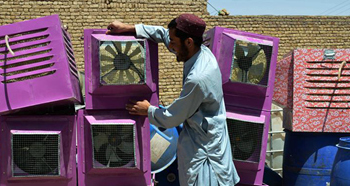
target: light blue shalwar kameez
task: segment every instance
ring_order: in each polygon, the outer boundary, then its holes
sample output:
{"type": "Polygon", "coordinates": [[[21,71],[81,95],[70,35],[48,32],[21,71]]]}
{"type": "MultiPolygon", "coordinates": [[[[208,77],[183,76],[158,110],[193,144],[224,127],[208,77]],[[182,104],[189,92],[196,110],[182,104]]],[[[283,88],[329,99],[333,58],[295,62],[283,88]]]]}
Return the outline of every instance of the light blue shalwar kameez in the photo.
{"type": "MultiPolygon", "coordinates": [[[[165,128],[169,128],[177,126],[183,123],[183,129],[179,136],[177,156],[178,160],[179,180],[181,186],[233,186],[240,180],[232,160],[231,149],[226,122],[226,112],[223,97],[221,74],[215,57],[212,53],[206,46],[202,45],[200,50],[193,56],[189,60],[184,63],[183,76],[183,88],[179,97],[170,105],[163,109],[158,108],[154,106],[150,106],[148,110],[148,117],[150,122],[156,126],[165,128]]],[[[135,26],[137,36],[149,39],[158,43],[163,42],[168,47],[170,42],[168,29],[158,26],[148,26],[141,24],[135,26]]]]}

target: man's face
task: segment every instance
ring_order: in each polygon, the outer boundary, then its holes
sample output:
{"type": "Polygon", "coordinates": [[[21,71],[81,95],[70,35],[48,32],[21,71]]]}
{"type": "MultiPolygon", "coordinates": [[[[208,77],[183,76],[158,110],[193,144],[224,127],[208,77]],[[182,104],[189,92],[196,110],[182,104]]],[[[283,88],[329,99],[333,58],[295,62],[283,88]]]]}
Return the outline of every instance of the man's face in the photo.
{"type": "Polygon", "coordinates": [[[180,38],[175,36],[176,29],[170,29],[169,31],[169,35],[170,39],[169,48],[175,52],[177,53],[175,54],[178,62],[182,61],[184,62],[188,60],[189,59],[188,54],[189,56],[189,51],[184,42],[181,42],[180,38]]]}

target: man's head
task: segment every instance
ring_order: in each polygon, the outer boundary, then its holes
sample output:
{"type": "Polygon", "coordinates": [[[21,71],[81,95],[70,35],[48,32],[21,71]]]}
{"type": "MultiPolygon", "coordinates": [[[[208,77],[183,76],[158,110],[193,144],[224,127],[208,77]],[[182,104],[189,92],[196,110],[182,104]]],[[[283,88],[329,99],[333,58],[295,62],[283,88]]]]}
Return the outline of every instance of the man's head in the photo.
{"type": "Polygon", "coordinates": [[[201,45],[203,41],[202,36],[204,32],[206,25],[204,21],[198,17],[192,14],[181,14],[180,16],[174,19],[168,24],[170,40],[169,49],[176,51],[177,61],[186,61],[190,58],[199,50],[201,45]]]}

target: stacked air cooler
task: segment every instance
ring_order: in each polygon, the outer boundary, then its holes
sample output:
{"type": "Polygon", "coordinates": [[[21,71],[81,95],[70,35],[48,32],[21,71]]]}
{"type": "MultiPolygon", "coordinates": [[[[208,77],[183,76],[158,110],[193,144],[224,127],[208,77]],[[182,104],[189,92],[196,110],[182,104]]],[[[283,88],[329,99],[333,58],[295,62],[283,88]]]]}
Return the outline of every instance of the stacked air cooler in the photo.
{"type": "Polygon", "coordinates": [[[349,110],[350,106],[349,102],[350,98],[350,76],[349,63],[350,49],[296,49],[288,54],[277,64],[274,97],[274,101],[284,107],[284,120],[283,124],[286,129],[286,137],[284,153],[283,171],[284,185],[326,185],[330,180],[330,175],[334,158],[337,151],[336,145],[340,137],[349,136],[350,130],[350,114],[349,110]]]}
{"type": "Polygon", "coordinates": [[[233,159],[239,175],[241,179],[240,184],[251,185],[262,185],[263,176],[270,119],[270,114],[277,56],[279,39],[274,37],[266,36],[224,28],[219,27],[215,27],[204,34],[205,45],[211,49],[217,60],[222,74],[222,79],[224,95],[227,113],[227,124],[228,132],[230,137],[233,159]]]}
{"type": "Polygon", "coordinates": [[[0,138],[0,186],[27,186],[31,185],[44,186],[71,186],[76,185],[76,163],[75,159],[76,149],[75,141],[76,123],[76,118],[74,114],[74,103],[79,103],[81,99],[78,76],[70,38],[68,34],[62,27],[61,21],[57,15],[53,15],[32,20],[6,25],[0,27],[0,125],[1,129],[0,138]]]}
{"type": "Polygon", "coordinates": [[[85,60],[85,85],[86,109],[78,111],[78,184],[82,186],[92,186],[97,185],[112,186],[127,185],[132,186],[151,185],[151,179],[150,136],[150,125],[147,118],[143,116],[134,116],[129,114],[125,109],[125,105],[131,100],[147,100],[153,105],[158,105],[158,49],[157,44],[145,39],[138,39],[133,36],[123,35],[105,35],[106,30],[96,29],[85,29],[84,34],[85,60]]]}

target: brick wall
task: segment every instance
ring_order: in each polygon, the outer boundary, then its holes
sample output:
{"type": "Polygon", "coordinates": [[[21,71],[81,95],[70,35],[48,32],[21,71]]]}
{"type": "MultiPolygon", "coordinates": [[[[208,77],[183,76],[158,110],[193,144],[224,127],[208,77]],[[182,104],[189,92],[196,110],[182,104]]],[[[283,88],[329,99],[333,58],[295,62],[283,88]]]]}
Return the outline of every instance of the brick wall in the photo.
{"type": "MultiPolygon", "coordinates": [[[[292,49],[298,47],[327,48],[347,48],[350,44],[350,17],[302,16],[227,16],[223,17],[217,16],[210,16],[206,10],[207,0],[77,0],[73,1],[69,0],[28,0],[24,1],[14,0],[0,0],[0,25],[8,24],[53,14],[59,14],[62,22],[68,26],[68,30],[72,38],[76,59],[80,70],[84,70],[83,47],[83,29],[88,28],[105,28],[111,22],[116,19],[120,20],[126,23],[133,24],[140,23],[166,26],[169,21],[181,13],[187,12],[195,14],[202,17],[207,23],[208,30],[214,26],[220,26],[273,36],[280,38],[279,58],[292,49]]],[[[178,96],[181,89],[182,71],[182,63],[176,62],[175,57],[166,50],[162,43],[159,48],[160,72],[160,98],[166,106],[169,104],[178,96]]]]}

